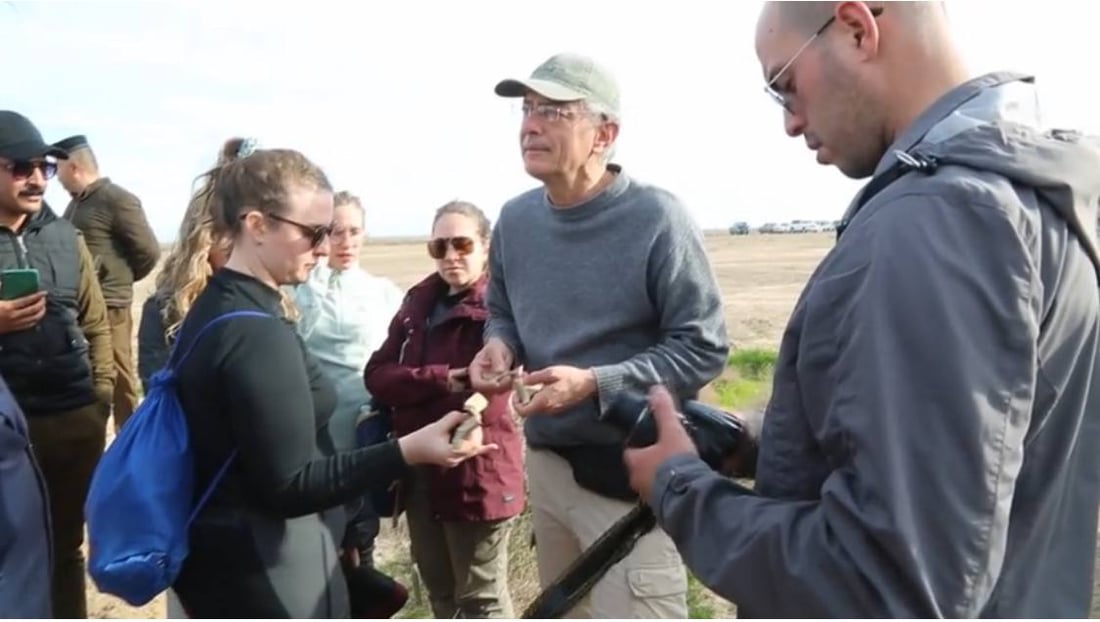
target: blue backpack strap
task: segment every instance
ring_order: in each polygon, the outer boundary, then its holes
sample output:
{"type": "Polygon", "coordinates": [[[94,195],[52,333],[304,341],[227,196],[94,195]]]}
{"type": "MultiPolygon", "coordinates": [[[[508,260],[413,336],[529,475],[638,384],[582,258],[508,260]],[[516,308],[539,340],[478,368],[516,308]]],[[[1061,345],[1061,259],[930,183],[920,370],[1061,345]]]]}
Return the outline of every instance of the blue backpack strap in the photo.
{"type": "Polygon", "coordinates": [[[199,513],[209,500],[218,485],[227,473],[228,469],[238,452],[235,448],[215,475],[199,500],[192,510],[187,522],[188,528],[196,518],[199,513]]]}
{"type": "MultiPolygon", "coordinates": [[[[182,355],[172,368],[174,372],[189,356],[203,335],[216,324],[226,320],[242,317],[261,317],[274,318],[273,314],[252,310],[239,310],[225,313],[215,317],[209,321],[199,330],[182,355]]],[[[215,475],[193,509],[187,521],[188,528],[206,504],[216,488],[226,474],[229,467],[239,451],[235,448],[215,475]]],[[[178,340],[170,358],[170,363],[175,354],[176,349],[179,345],[178,340]]]]}
{"type": "MultiPolygon", "coordinates": [[[[192,340],[182,356],[174,363],[173,372],[189,357],[194,348],[205,333],[215,325],[223,321],[239,317],[266,317],[270,318],[275,317],[271,314],[253,310],[238,310],[228,312],[215,317],[210,320],[200,329],[192,340]]],[[[169,360],[171,364],[179,347],[180,343],[177,341],[169,360]]]]}

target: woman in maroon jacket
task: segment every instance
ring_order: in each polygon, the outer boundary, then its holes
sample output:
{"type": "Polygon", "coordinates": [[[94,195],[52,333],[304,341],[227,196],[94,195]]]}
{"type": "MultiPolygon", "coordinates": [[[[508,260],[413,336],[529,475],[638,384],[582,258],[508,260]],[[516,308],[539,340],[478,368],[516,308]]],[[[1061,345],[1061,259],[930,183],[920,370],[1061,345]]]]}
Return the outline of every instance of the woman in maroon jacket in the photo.
{"type": "MultiPolygon", "coordinates": [[[[483,415],[484,443],[495,443],[500,448],[450,469],[417,467],[405,483],[402,494],[410,532],[412,556],[427,587],[435,618],[514,617],[507,582],[507,543],[511,519],[523,510],[525,503],[522,438],[503,394],[491,397],[483,415]]],[[[437,210],[428,249],[438,269],[408,291],[404,303],[392,321],[386,341],[367,363],[364,382],[375,401],[391,409],[394,432],[402,437],[461,407],[472,394],[467,383],[467,367],[483,345],[482,334],[488,313],[484,303],[490,223],[480,209],[466,202],[451,202],[437,210]]]]}

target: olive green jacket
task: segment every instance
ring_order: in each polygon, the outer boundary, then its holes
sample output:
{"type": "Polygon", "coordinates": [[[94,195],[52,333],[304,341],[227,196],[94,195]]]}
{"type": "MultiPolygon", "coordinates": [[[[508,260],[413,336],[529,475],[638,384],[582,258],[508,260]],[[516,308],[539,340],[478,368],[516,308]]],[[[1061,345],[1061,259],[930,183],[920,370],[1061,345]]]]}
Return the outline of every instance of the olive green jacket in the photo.
{"type": "Polygon", "coordinates": [[[132,304],[134,283],[144,278],[153,270],[160,256],[159,245],[138,198],[106,177],[100,177],[72,199],[64,215],[82,234],[93,258],[105,301],[108,307],[123,307],[132,304]]]}

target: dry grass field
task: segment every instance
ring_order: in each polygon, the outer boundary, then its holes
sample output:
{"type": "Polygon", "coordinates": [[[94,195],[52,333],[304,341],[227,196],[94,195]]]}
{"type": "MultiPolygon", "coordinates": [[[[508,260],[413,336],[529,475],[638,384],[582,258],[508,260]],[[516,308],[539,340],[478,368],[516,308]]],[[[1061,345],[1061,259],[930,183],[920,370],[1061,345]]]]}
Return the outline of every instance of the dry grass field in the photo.
{"type": "MultiPolygon", "coordinates": [[[[707,247],[721,287],[730,336],[736,348],[755,347],[776,349],[788,316],[809,274],[833,243],[833,234],[765,235],[731,236],[722,234],[707,237],[707,247]]],[[[402,287],[409,287],[434,268],[422,243],[372,243],[363,250],[362,265],[372,273],[389,277],[402,287]]],[[[525,546],[529,539],[528,524],[521,520],[513,531],[510,581],[517,616],[536,594],[537,580],[531,551],[525,546]]],[[[165,612],[163,597],[140,609],[131,608],[117,600],[97,593],[89,582],[89,616],[97,618],[160,618],[165,612]]],[[[402,523],[395,528],[386,522],[380,539],[378,559],[381,566],[402,577],[410,577],[406,533],[402,523]]],[[[705,601],[694,610],[708,613],[715,617],[726,617],[733,612],[727,604],[705,593],[695,596],[705,601]]],[[[152,276],[138,285],[134,309],[136,327],[141,305],[151,290],[153,280],[152,276]]],[[[424,615],[424,604],[416,605],[414,595],[402,615],[424,615]]],[[[1100,617],[1100,609],[1094,606],[1093,617],[1100,617]]]]}

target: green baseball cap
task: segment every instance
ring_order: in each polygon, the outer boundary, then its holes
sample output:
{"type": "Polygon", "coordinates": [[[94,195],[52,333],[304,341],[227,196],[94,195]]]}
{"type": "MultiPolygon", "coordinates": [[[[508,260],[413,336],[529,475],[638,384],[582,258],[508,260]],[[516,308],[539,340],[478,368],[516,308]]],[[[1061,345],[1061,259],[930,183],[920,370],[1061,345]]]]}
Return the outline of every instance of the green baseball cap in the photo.
{"type": "Polygon", "coordinates": [[[529,90],[551,100],[565,102],[584,100],[600,106],[617,118],[620,112],[620,95],[618,85],[611,73],[592,59],[578,54],[562,53],[551,57],[538,66],[528,79],[504,79],[495,86],[495,94],[504,97],[523,97],[529,90]]]}

